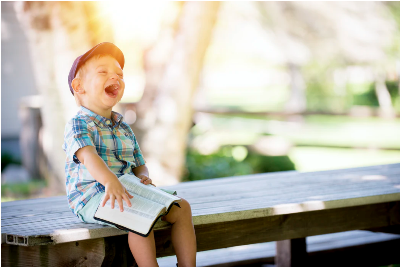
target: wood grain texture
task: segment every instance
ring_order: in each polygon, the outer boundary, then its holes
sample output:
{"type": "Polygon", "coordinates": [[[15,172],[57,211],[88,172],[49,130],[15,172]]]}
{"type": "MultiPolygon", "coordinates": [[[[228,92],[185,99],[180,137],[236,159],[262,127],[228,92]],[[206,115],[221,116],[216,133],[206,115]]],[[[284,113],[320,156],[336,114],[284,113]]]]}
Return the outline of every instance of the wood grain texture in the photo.
{"type": "MultiPolygon", "coordinates": [[[[63,267],[72,266],[101,266],[105,259],[106,251],[105,242],[103,238],[90,240],[53,245],[49,245],[26,247],[14,245],[2,244],[1,257],[1,266],[21,266],[23,267],[36,266],[56,267],[59,266],[63,267]]],[[[109,255],[109,259],[113,257],[109,255]]]]}
{"type": "MultiPolygon", "coordinates": [[[[190,182],[163,188],[177,190],[179,196],[188,200],[191,205],[198,252],[203,251],[271,241],[292,240],[282,247],[282,252],[294,253],[293,241],[300,241],[300,261],[304,255],[304,238],[309,236],[362,229],[383,230],[399,231],[400,221],[400,164],[385,165],[338,170],[303,173],[293,171],[263,174],[190,182]]],[[[120,230],[102,225],[81,223],[69,210],[65,196],[2,203],[2,266],[133,266],[134,260],[128,246],[126,233],[120,230]],[[28,246],[18,246],[7,244],[21,241],[28,246]]],[[[159,222],[155,226],[157,257],[175,255],[171,239],[171,223],[159,222]]],[[[295,265],[296,258],[282,257],[282,262],[286,258],[287,264],[295,265]]]]}
{"type": "MultiPolygon", "coordinates": [[[[196,265],[199,267],[212,266],[235,267],[240,266],[253,267],[268,263],[275,264],[274,258],[276,254],[276,242],[267,242],[248,245],[244,245],[235,247],[223,248],[215,250],[198,252],[196,258],[196,265]]],[[[337,249],[344,248],[351,252],[354,247],[365,245],[372,246],[372,244],[378,244],[382,249],[387,249],[386,242],[395,242],[399,247],[400,243],[400,235],[377,233],[366,231],[349,231],[337,233],[307,237],[307,249],[308,255],[317,255],[324,252],[329,251],[333,252],[337,249]]],[[[176,262],[176,255],[172,256],[159,258],[157,260],[160,267],[173,267],[176,262]]],[[[368,257],[383,260],[383,257],[374,254],[368,257]]],[[[320,266],[326,266],[326,262],[321,262],[320,266]]],[[[337,266],[344,266],[346,261],[342,259],[342,265],[337,266]]],[[[310,263],[314,263],[309,257],[310,263]]],[[[381,265],[385,265],[385,262],[381,262],[381,265]]],[[[385,257],[389,256],[386,253],[385,257]]],[[[397,259],[400,259],[399,255],[397,259]]],[[[379,264],[375,266],[380,266],[379,264]]]]}
{"type": "MultiPolygon", "coordinates": [[[[178,195],[188,200],[191,205],[194,225],[201,225],[215,224],[248,219],[254,219],[277,215],[285,215],[303,212],[390,202],[400,200],[400,164],[386,165],[303,173],[295,171],[277,172],[181,183],[173,186],[163,186],[163,188],[177,190],[178,195]]],[[[65,196],[57,197],[35,199],[2,203],[2,244],[7,234],[26,237],[29,245],[42,244],[48,241],[55,243],[65,243],[85,239],[92,239],[125,234],[114,228],[93,224],[84,224],[72,214],[67,205],[67,200],[65,196]]],[[[169,228],[169,223],[160,222],[155,225],[155,230],[169,228]]]]}
{"type": "MultiPolygon", "coordinates": [[[[242,245],[307,237],[316,235],[378,227],[399,225],[398,212],[400,208],[400,202],[393,202],[385,204],[379,204],[315,211],[297,213],[286,215],[280,215],[254,219],[249,219],[231,222],[220,223],[201,225],[195,225],[195,228],[198,252],[207,250],[223,248],[242,245]]],[[[175,254],[171,243],[170,230],[155,230],[157,257],[167,256],[175,254]]]]}

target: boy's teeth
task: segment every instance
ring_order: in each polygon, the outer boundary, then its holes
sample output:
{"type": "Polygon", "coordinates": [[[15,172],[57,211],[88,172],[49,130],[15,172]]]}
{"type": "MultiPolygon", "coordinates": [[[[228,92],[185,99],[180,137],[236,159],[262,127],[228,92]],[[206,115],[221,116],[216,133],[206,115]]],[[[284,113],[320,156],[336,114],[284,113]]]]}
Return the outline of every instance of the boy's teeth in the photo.
{"type": "Polygon", "coordinates": [[[118,93],[119,85],[115,84],[114,84],[107,86],[105,90],[107,94],[117,95],[118,93]]]}

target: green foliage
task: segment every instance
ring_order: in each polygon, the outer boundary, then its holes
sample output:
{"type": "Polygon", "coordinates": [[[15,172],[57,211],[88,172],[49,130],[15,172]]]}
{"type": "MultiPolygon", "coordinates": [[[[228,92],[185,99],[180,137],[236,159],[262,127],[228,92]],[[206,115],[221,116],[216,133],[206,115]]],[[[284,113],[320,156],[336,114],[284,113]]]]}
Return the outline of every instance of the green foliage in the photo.
{"type": "Polygon", "coordinates": [[[392,36],[393,40],[391,45],[388,50],[389,55],[395,59],[397,59],[400,55],[400,30],[399,32],[400,26],[400,3],[397,1],[384,1],[386,2],[381,2],[383,3],[387,6],[389,10],[392,15],[392,17],[395,21],[397,25],[395,32],[396,33],[392,36]]]}
{"type": "Polygon", "coordinates": [[[398,85],[398,81],[386,81],[386,85],[390,94],[392,98],[392,100],[399,97],[398,85]]]}
{"type": "Polygon", "coordinates": [[[379,103],[375,92],[375,85],[373,84],[371,84],[368,90],[365,92],[358,94],[354,94],[353,97],[353,105],[362,105],[374,107],[379,107],[379,103]]]}
{"type": "Polygon", "coordinates": [[[295,166],[288,156],[263,156],[250,151],[245,159],[239,162],[234,159],[227,151],[231,150],[231,146],[226,146],[214,154],[208,155],[203,155],[192,149],[188,150],[186,157],[186,171],[183,178],[183,181],[190,181],[215,178],[244,175],[280,171],[295,170],[295,166]]]}
{"type": "Polygon", "coordinates": [[[334,59],[327,61],[314,60],[302,68],[302,71],[306,85],[307,110],[317,112],[344,112],[349,109],[351,102],[351,98],[349,94],[339,95],[335,90],[334,75],[334,71],[345,66],[344,62],[339,59],[334,59]]]}
{"type": "MultiPolygon", "coordinates": [[[[379,107],[379,104],[378,99],[375,92],[375,84],[371,83],[367,91],[363,93],[359,94],[354,94],[353,97],[353,105],[363,105],[375,107],[379,107]]],[[[395,105],[396,101],[399,97],[398,90],[398,82],[396,81],[386,81],[385,83],[390,95],[392,100],[392,104],[395,105]]]]}
{"type": "Polygon", "coordinates": [[[14,164],[21,165],[21,160],[17,159],[11,154],[7,152],[5,152],[1,154],[1,171],[3,171],[6,166],[10,164],[14,164]]]}
{"type": "Polygon", "coordinates": [[[41,190],[47,186],[47,184],[45,180],[32,180],[32,181],[21,183],[10,183],[2,184],[1,189],[2,201],[23,199],[32,198],[32,196],[38,194],[41,190]]]}

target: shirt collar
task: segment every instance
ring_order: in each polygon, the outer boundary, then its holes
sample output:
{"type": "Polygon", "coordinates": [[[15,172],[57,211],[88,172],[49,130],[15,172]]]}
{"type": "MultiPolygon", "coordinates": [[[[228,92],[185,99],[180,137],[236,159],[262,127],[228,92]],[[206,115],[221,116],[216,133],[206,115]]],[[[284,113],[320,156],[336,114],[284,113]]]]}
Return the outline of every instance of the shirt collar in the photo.
{"type": "MultiPolygon", "coordinates": [[[[112,120],[97,114],[83,106],[80,106],[78,113],[83,114],[89,116],[92,121],[97,125],[101,127],[103,125],[108,125],[112,126],[112,120]]],[[[114,111],[112,111],[111,117],[115,123],[115,127],[118,127],[121,122],[122,122],[123,116],[120,114],[114,111]]]]}

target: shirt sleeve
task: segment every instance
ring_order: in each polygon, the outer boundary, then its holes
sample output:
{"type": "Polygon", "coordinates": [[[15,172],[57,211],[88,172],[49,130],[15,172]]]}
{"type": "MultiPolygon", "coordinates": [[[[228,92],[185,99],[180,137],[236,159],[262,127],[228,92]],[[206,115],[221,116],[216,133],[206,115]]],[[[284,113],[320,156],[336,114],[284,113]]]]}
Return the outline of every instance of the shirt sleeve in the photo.
{"type": "Polygon", "coordinates": [[[145,160],[140,149],[139,145],[133,132],[131,132],[133,138],[134,150],[133,154],[135,161],[135,163],[137,167],[143,165],[145,165],[145,160]]]}
{"type": "Polygon", "coordinates": [[[69,158],[75,162],[80,163],[78,159],[76,158],[75,154],[77,150],[86,146],[95,146],[92,139],[87,122],[81,118],[72,118],[67,124],[65,128],[63,149],[69,158]]]}
{"type": "Polygon", "coordinates": [[[145,165],[146,162],[143,156],[136,138],[132,130],[129,125],[127,125],[124,121],[123,126],[124,130],[129,133],[129,137],[131,140],[134,148],[133,153],[133,155],[136,167],[143,165],[145,165]]]}

